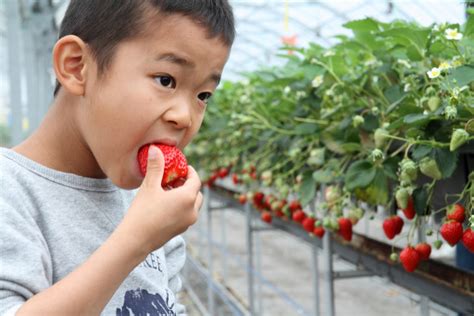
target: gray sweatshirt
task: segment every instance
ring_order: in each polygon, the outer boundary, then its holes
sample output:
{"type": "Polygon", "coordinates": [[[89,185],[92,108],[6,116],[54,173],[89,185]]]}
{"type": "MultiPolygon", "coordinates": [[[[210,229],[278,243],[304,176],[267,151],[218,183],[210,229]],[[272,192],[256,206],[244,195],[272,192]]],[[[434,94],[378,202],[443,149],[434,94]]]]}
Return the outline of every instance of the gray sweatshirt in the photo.
{"type": "MultiPolygon", "coordinates": [[[[136,191],[129,191],[118,188],[108,179],[94,179],[61,172],[47,168],[9,149],[0,148],[0,315],[13,315],[26,300],[62,279],[87,259],[110,235],[123,217],[135,195],[136,191]]],[[[181,287],[181,281],[178,274],[185,263],[185,245],[182,236],[176,236],[163,247],[149,254],[145,261],[138,265],[123,282],[105,308],[102,315],[180,315],[185,313],[184,306],[178,304],[175,299],[175,294],[181,287]]],[[[72,299],[75,293],[70,293],[72,299]]]]}

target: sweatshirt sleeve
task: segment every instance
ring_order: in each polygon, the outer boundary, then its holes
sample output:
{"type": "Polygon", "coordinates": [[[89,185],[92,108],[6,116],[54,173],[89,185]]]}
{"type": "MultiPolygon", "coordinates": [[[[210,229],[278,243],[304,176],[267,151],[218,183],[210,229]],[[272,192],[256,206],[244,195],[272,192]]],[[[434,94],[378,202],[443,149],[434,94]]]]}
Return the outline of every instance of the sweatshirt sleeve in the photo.
{"type": "MultiPolygon", "coordinates": [[[[186,259],[185,242],[182,236],[176,236],[167,243],[165,244],[164,248],[166,261],[167,265],[168,275],[168,280],[169,288],[176,294],[181,290],[182,286],[182,282],[179,273],[183,269],[186,259]]],[[[177,315],[185,315],[186,311],[185,306],[176,302],[176,311],[177,315]]]]}
{"type": "Polygon", "coordinates": [[[24,302],[34,295],[51,286],[52,282],[52,264],[47,245],[36,223],[27,211],[18,209],[8,204],[0,198],[0,315],[14,315],[24,302]]]}

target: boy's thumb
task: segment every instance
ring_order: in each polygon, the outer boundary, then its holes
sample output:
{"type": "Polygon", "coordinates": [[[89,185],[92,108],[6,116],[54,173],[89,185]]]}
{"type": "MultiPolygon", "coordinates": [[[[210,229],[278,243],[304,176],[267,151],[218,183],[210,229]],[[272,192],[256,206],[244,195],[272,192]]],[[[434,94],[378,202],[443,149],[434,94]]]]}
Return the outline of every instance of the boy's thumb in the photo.
{"type": "Polygon", "coordinates": [[[163,176],[164,168],[164,157],[162,152],[157,146],[151,145],[148,151],[147,170],[146,174],[145,179],[148,185],[157,185],[161,186],[163,176]]]}

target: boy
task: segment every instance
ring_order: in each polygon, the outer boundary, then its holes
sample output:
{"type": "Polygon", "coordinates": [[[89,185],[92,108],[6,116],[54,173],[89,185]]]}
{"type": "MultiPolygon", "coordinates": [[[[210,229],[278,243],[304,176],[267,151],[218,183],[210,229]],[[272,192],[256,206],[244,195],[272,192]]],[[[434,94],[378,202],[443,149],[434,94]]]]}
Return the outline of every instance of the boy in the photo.
{"type": "Polygon", "coordinates": [[[146,144],[161,143],[184,148],[197,132],[202,121],[207,101],[217,86],[235,34],[232,10],[226,0],[72,0],[65,15],[53,54],[53,64],[58,81],[53,104],[39,129],[22,143],[12,149],[0,149],[0,315],[173,315],[186,313],[184,308],[175,301],[175,293],[182,287],[178,274],[185,261],[184,241],[179,235],[195,222],[202,199],[199,177],[191,166],[184,186],[167,191],[161,189],[164,161],[162,153],[154,146],[150,147],[147,174],[142,178],[136,158],[139,149],[146,144]]]}

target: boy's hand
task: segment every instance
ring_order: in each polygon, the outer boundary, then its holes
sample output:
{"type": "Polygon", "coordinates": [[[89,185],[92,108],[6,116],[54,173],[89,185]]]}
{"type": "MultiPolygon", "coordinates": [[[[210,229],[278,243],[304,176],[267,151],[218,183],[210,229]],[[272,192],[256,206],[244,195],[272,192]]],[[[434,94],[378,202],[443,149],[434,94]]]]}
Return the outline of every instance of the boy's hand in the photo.
{"type": "Polygon", "coordinates": [[[167,191],[164,190],[161,185],[164,169],[164,158],[162,153],[157,147],[152,145],[149,150],[146,175],[142,184],[133,202],[119,228],[125,229],[127,233],[137,244],[140,249],[146,251],[145,255],[154,250],[162,246],[173,237],[186,231],[188,227],[195,223],[198,217],[198,211],[201,206],[203,197],[200,191],[201,183],[197,172],[189,165],[188,174],[185,183],[180,187],[167,191]]]}

